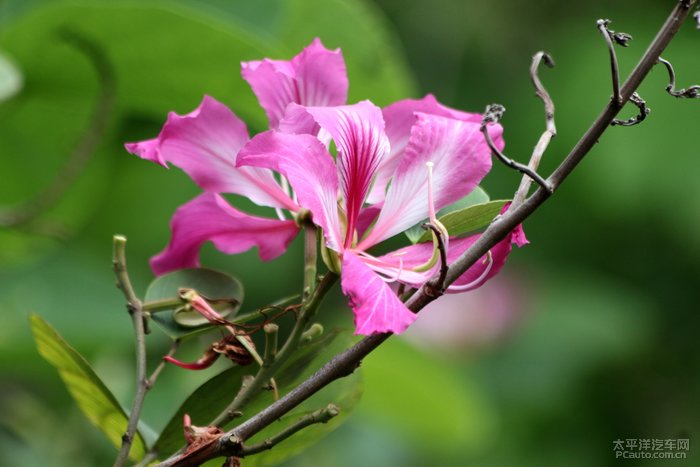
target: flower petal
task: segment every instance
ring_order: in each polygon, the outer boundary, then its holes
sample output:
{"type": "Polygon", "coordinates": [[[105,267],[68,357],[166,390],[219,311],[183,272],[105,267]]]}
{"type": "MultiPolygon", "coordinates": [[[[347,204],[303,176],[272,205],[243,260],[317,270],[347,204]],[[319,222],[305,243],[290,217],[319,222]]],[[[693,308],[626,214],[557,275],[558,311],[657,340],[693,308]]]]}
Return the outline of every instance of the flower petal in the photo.
{"type": "Polygon", "coordinates": [[[294,190],[300,205],[311,211],[315,223],[323,228],[328,246],[339,252],[342,244],[341,231],[337,208],[338,184],[336,169],[331,156],[316,137],[309,135],[293,135],[272,130],[257,135],[239,153],[238,164],[269,168],[278,172],[285,176],[294,190]]]}
{"type": "Polygon", "coordinates": [[[235,167],[236,156],[239,150],[248,141],[248,134],[244,123],[227,107],[209,96],[205,96],[199,107],[189,114],[181,116],[171,112],[158,138],[138,143],[130,143],[126,145],[127,150],[145,159],[151,160],[167,167],[168,162],[180,167],[205,191],[233,193],[245,196],[260,205],[297,210],[297,206],[281,189],[270,172],[266,170],[249,168],[240,170],[235,167]]]}
{"type": "Polygon", "coordinates": [[[140,142],[128,143],[124,144],[127,151],[142,158],[159,164],[166,168],[169,168],[166,161],[161,154],[159,149],[160,143],[159,137],[154,139],[146,140],[140,142]]]}
{"type": "MultiPolygon", "coordinates": [[[[428,242],[408,246],[377,258],[382,267],[372,267],[376,270],[388,275],[402,268],[405,272],[399,275],[398,281],[418,288],[437,271],[439,264],[422,275],[409,270],[423,264],[430,259],[433,253],[433,242],[428,242]]],[[[450,287],[464,286],[470,284],[475,284],[470,290],[481,286],[500,271],[512,249],[512,243],[522,246],[528,242],[523,231],[522,226],[518,226],[490,250],[491,258],[485,255],[457,279],[450,287]]],[[[481,234],[477,234],[466,238],[454,238],[450,240],[447,258],[448,264],[453,262],[478,240],[481,234]]],[[[446,292],[452,292],[449,287],[446,292]]]]}
{"type": "Polygon", "coordinates": [[[349,299],[349,303],[355,315],[356,334],[368,335],[376,333],[392,332],[398,334],[402,332],[416,319],[417,315],[408,310],[388,285],[358,257],[350,252],[346,252],[343,257],[341,273],[341,284],[343,292],[349,299]]]}
{"type": "Polygon", "coordinates": [[[389,150],[389,143],[384,131],[384,124],[380,109],[369,101],[363,101],[354,105],[333,107],[310,107],[306,110],[312,115],[321,128],[331,135],[338,149],[337,162],[341,192],[344,198],[348,225],[344,247],[349,248],[352,241],[358,217],[373,178],[377,168],[389,150]]]}
{"type": "Polygon", "coordinates": [[[398,101],[382,109],[383,116],[386,124],[386,133],[390,141],[391,151],[379,168],[367,201],[372,204],[383,200],[387,186],[397,166],[410,137],[411,128],[416,121],[416,111],[434,115],[447,117],[470,122],[480,123],[483,115],[476,113],[469,113],[450,108],[439,103],[431,93],[421,99],[406,99],[398,101]]]}
{"type": "Polygon", "coordinates": [[[242,62],[242,76],[251,86],[268,117],[271,128],[277,128],[288,104],[293,103],[309,106],[323,106],[342,105],[347,101],[348,81],[345,63],[340,48],[332,51],[325,48],[317,37],[312,43],[290,61],[286,61],[265,59],[261,61],[242,62]]]}
{"type": "Polygon", "coordinates": [[[287,247],[299,230],[294,221],[285,221],[256,217],[240,212],[229,205],[219,194],[205,193],[178,208],[171,221],[172,238],[166,249],[151,259],[151,267],[157,276],[176,269],[199,266],[199,249],[204,242],[210,239],[220,251],[230,254],[241,253],[257,245],[261,259],[270,260],[285,252],[287,247]]]}
{"type": "Polygon", "coordinates": [[[381,212],[374,227],[368,236],[361,244],[361,248],[365,249],[403,231],[428,217],[429,209],[427,162],[433,162],[433,197],[436,211],[447,205],[460,199],[472,191],[491,168],[491,156],[490,151],[479,129],[480,125],[476,123],[420,113],[416,113],[417,121],[412,127],[410,139],[400,163],[396,169],[381,212]]]}

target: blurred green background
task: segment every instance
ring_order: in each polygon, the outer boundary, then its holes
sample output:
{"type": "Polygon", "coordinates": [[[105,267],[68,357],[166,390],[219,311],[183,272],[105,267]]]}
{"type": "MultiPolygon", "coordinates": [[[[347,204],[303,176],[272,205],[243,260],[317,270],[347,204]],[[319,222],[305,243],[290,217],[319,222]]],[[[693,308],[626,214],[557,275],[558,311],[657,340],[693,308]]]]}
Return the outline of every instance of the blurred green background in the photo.
{"type": "MultiPolygon", "coordinates": [[[[617,50],[623,75],[631,69],[675,2],[669,1],[564,2],[347,0],[179,1],[96,1],[0,0],[0,210],[5,214],[46,187],[65,162],[87,126],[100,88],[94,68],[81,52],[58,37],[57,30],[66,26],[99,44],[111,62],[116,74],[115,106],[97,150],[65,195],[34,221],[19,228],[0,227],[0,465],[110,465],[116,453],[76,409],[54,370],[36,353],[26,317],[33,311],[47,319],[86,357],[125,406],[131,403],[132,330],[110,270],[111,235],[127,235],[130,271],[139,293],[153,279],[146,260],[167,244],[169,219],[175,208],[195,195],[198,189],[177,168],[169,171],[126,154],[121,144],[156,135],[169,110],[189,113],[207,93],[226,103],[248,123],[251,133],[265,129],[265,117],[239,73],[239,61],[266,57],[289,59],[318,35],[329,48],[341,47],[348,66],[351,102],[369,98],[379,105],[432,92],[446,105],[479,112],[491,101],[505,104],[506,153],[524,162],[543,129],[543,112],[528,79],[531,55],[544,48],[554,56],[557,67],[540,73],[557,106],[558,135],[545,156],[541,173],[552,171],[602,108],[611,93],[607,54],[594,20],[611,17],[611,27],[634,35],[630,48],[617,50]]],[[[306,453],[285,463],[289,466],[550,466],[617,466],[612,441],[626,438],[691,439],[687,460],[623,461],[628,465],[700,465],[700,379],[698,293],[700,273],[700,162],[697,138],[700,109],[697,101],[677,101],[665,94],[666,72],[657,68],[639,90],[653,110],[647,122],[633,128],[611,128],[559,192],[524,225],[532,244],[513,253],[505,272],[477,292],[448,300],[425,313],[406,337],[393,339],[362,364],[365,394],[354,414],[338,429],[306,453]]],[[[262,305],[300,288],[301,246],[297,240],[287,256],[263,265],[254,252],[230,258],[205,247],[203,263],[238,275],[246,286],[246,310],[262,305]]],[[[146,404],[145,419],[161,429],[189,390],[214,374],[191,374],[168,367],[146,404]]],[[[700,81],[699,33],[688,23],[663,55],[675,64],[680,88],[700,81]]],[[[497,163],[483,185],[494,198],[511,197],[520,177],[497,163]]],[[[323,320],[328,324],[352,325],[339,294],[328,301],[323,320]]],[[[150,337],[152,364],[167,350],[167,339],[157,330],[150,337]]]]}

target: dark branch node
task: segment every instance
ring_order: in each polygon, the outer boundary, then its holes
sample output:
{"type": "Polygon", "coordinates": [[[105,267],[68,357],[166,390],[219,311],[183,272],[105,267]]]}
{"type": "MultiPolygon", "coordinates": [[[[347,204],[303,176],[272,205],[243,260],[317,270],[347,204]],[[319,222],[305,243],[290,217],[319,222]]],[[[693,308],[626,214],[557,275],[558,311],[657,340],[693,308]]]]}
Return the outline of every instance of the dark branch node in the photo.
{"type": "MultiPolygon", "coordinates": [[[[669,74],[670,83],[666,87],[666,91],[672,96],[679,98],[700,98],[700,85],[695,85],[679,90],[675,90],[676,81],[675,72],[670,62],[660,57],[659,56],[658,62],[664,64],[669,74]]],[[[700,15],[698,15],[699,19],[700,15]]]]}
{"type": "Polygon", "coordinates": [[[631,102],[638,107],[639,111],[638,115],[625,120],[614,119],[611,123],[611,126],[632,126],[640,123],[645,120],[650,111],[645,102],[638,93],[634,92],[629,100],[631,102]]]}
{"type": "Polygon", "coordinates": [[[554,193],[552,185],[535,171],[526,165],[517,162],[507,157],[496,147],[488,131],[488,125],[499,121],[506,109],[501,104],[490,104],[485,110],[480,129],[492,153],[503,163],[507,166],[527,175],[546,190],[550,193],[554,193]]]}

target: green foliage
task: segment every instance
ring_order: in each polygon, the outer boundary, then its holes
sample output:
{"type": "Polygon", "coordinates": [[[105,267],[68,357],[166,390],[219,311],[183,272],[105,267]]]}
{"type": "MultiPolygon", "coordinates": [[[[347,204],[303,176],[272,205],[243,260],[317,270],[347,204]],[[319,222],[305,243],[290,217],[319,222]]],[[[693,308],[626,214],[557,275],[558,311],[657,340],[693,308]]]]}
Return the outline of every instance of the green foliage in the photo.
{"type": "Polygon", "coordinates": [[[361,408],[363,415],[371,418],[391,431],[399,431],[413,442],[427,444],[433,452],[441,452],[444,457],[459,451],[470,451],[475,449],[491,435],[494,428],[494,416],[488,403],[465,378],[461,378],[450,363],[430,356],[399,339],[391,339],[384,344],[381,349],[368,357],[362,366],[366,382],[366,391],[361,408]]]}
{"type": "MultiPolygon", "coordinates": [[[[451,236],[460,236],[472,233],[489,225],[500,212],[508,200],[498,200],[485,203],[478,204],[454,211],[438,218],[447,229],[451,236]]],[[[431,237],[430,232],[425,232],[417,242],[424,242],[430,240],[431,237]]]]}
{"type": "MultiPolygon", "coordinates": [[[[368,98],[384,104],[410,95],[413,87],[404,63],[380,21],[365,3],[335,0],[242,2],[130,0],[70,2],[62,1],[25,3],[17,0],[9,0],[2,7],[4,28],[0,28],[0,48],[15,65],[11,69],[5,59],[0,66],[0,87],[13,97],[0,102],[0,154],[16,156],[3,159],[4,169],[13,174],[0,187],[0,205],[14,205],[32,198],[39,188],[48,185],[58,169],[62,167],[88,123],[98,88],[95,73],[86,57],[59,37],[58,30],[72,30],[103,49],[117,76],[116,111],[111,117],[110,143],[103,145],[68,192],[37,220],[36,226],[59,228],[62,235],[72,234],[87,222],[109,194],[116,159],[128,157],[122,147],[124,141],[154,136],[170,111],[190,112],[206,93],[228,104],[255,132],[267,128],[266,119],[247,83],[240,78],[240,62],[265,57],[290,58],[319,35],[327,47],[343,47],[351,83],[351,102],[368,98]],[[19,93],[5,76],[16,68],[26,77],[27,85],[19,93]]],[[[12,231],[0,231],[0,240],[13,246],[0,251],[0,264],[26,262],[57,246],[44,235],[18,235],[12,231]]],[[[154,197],[154,202],[168,198],[154,197]]]]}
{"type": "MultiPolygon", "coordinates": [[[[309,427],[294,435],[292,439],[277,446],[271,451],[261,453],[246,460],[246,465],[271,465],[297,453],[314,443],[341,423],[358,402],[362,391],[360,374],[356,373],[334,383],[302,404],[295,410],[258,434],[250,441],[251,445],[257,440],[263,440],[294,422],[300,417],[332,402],[341,409],[341,413],[326,424],[309,427]]],[[[171,418],[153,448],[164,456],[172,453],[184,444],[182,432],[184,413],[189,414],[193,424],[204,426],[217,416],[230,403],[242,381],[243,376],[254,372],[255,368],[234,366],[209,380],[194,391],[171,418]]],[[[352,341],[348,332],[340,331],[331,331],[317,340],[302,346],[280,370],[275,377],[280,395],[285,394],[308,376],[334,355],[348,347],[352,341]]],[[[273,402],[272,392],[264,392],[252,400],[248,407],[243,408],[243,417],[236,419],[236,424],[249,418],[273,402]]]]}
{"type": "MultiPolygon", "coordinates": [[[[31,315],[30,322],[38,350],[44,359],[57,369],[62,380],[80,408],[88,419],[105,434],[111,443],[117,448],[121,446],[121,438],[126,430],[127,418],[125,411],[113,395],[82,356],[62,338],[54,328],[37,315],[31,315]]],[[[145,454],[145,444],[141,435],[137,432],[130,453],[130,459],[139,460],[145,454]]]]}
{"type": "MultiPolygon", "coordinates": [[[[193,289],[208,301],[219,314],[231,320],[242,304],[244,295],[243,287],[238,279],[221,272],[203,268],[196,269],[185,269],[172,272],[156,278],[149,286],[146,292],[144,300],[146,305],[160,301],[175,302],[179,301],[179,289],[184,288],[193,289]]],[[[200,314],[182,302],[177,305],[159,309],[151,314],[153,319],[172,339],[178,339],[200,333],[211,329],[212,325],[200,314]]]]}
{"type": "MultiPolygon", "coordinates": [[[[490,201],[489,195],[481,187],[477,187],[474,191],[460,200],[440,210],[437,214],[438,218],[448,230],[450,236],[460,236],[474,232],[487,226],[501,210],[507,200],[490,201]]],[[[427,220],[407,230],[405,234],[413,244],[429,241],[432,237],[430,232],[421,227],[427,220]]]]}

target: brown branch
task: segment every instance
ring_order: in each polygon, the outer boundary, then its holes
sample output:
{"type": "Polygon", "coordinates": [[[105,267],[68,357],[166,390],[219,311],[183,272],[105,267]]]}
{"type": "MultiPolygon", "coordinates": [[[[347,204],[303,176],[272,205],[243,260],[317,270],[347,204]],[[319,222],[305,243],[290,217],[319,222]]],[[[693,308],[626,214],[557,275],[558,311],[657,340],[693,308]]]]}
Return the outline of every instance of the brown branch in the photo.
{"type": "MultiPolygon", "coordinates": [[[[330,383],[353,372],[364,358],[393,334],[369,335],[347,350],[337,355],[314,374],[276,402],[222,436],[221,440],[197,457],[180,462],[178,456],[173,456],[158,466],[196,466],[207,460],[222,456],[236,456],[243,451],[245,441],[291,410],[330,383]]],[[[450,266],[445,285],[451,284],[494,246],[537,210],[552,194],[546,189],[541,187],[519,207],[506,213],[491,224],[475,243],[450,266]]],[[[620,97],[624,103],[639,86],[687,17],[696,0],[686,0],[678,2],[639,62],[620,89],[620,97]]],[[[615,101],[610,101],[603,111],[548,180],[556,190],[589,152],[609,126],[621,108],[615,101]]],[[[431,284],[426,284],[407,301],[407,307],[417,313],[434,299],[425,292],[431,284]]]]}

